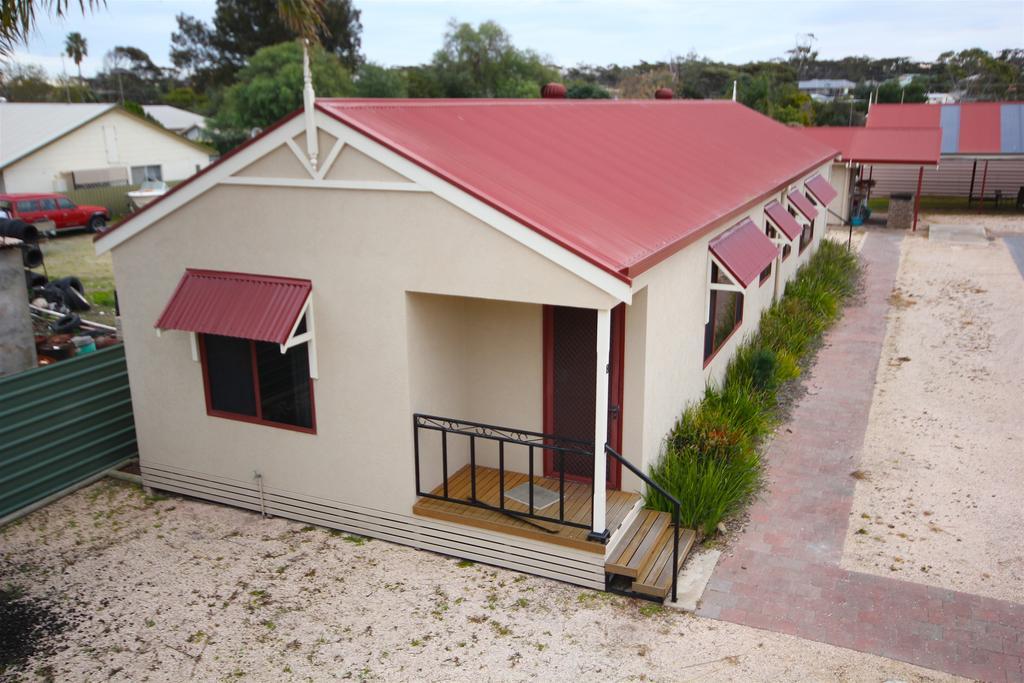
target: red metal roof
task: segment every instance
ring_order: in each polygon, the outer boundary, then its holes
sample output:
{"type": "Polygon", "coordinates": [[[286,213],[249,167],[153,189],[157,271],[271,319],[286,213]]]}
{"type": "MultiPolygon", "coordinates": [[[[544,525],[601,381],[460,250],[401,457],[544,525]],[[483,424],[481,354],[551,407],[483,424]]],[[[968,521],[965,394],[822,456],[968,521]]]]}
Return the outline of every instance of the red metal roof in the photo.
{"type": "Polygon", "coordinates": [[[941,105],[921,104],[872,104],[868,116],[868,121],[867,125],[873,128],[935,128],[940,127],[941,105]]]}
{"type": "Polygon", "coordinates": [[[691,242],[717,222],[751,205],[835,156],[837,150],[731,101],[429,100],[318,100],[318,108],[625,281],[691,242]]]}
{"type": "Polygon", "coordinates": [[[999,153],[1001,149],[1001,114],[1002,103],[995,102],[970,103],[970,106],[960,105],[960,121],[958,153],[999,153]]]}
{"type": "Polygon", "coordinates": [[[778,255],[778,248],[758,227],[751,219],[745,219],[708,243],[710,251],[740,285],[745,289],[778,255]]]}
{"type": "Polygon", "coordinates": [[[312,290],[310,280],[207,270],[187,269],[155,326],[159,329],[169,329],[228,336],[282,344],[287,340],[312,290]]]}
{"type": "Polygon", "coordinates": [[[937,165],[940,158],[942,131],[938,126],[929,128],[819,127],[799,129],[803,134],[830,146],[838,148],[844,161],[877,164],[894,164],[937,165]]]}
{"type": "Polygon", "coordinates": [[[802,232],[802,227],[785,208],[778,201],[772,201],[765,207],[765,212],[772,221],[788,238],[791,241],[797,238],[802,232]]]}
{"type": "Polygon", "coordinates": [[[834,188],[828,181],[819,174],[816,174],[805,182],[805,186],[818,200],[822,205],[827,207],[828,204],[838,196],[838,192],[834,188]]]}
{"type": "Polygon", "coordinates": [[[807,197],[797,190],[793,190],[786,195],[788,199],[808,220],[813,221],[818,214],[818,210],[807,197]]]}

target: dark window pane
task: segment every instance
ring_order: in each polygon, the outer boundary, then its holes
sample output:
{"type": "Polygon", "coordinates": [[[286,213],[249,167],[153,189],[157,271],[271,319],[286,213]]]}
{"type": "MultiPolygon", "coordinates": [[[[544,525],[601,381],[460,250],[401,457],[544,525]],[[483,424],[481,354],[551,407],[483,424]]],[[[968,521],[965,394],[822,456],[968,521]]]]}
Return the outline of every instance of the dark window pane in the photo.
{"type": "Polygon", "coordinates": [[[256,403],[253,383],[251,346],[249,340],[213,335],[203,335],[211,409],[256,417],[256,403]]]}
{"type": "Polygon", "coordinates": [[[309,365],[307,344],[300,344],[281,354],[279,344],[256,342],[257,371],[259,380],[262,420],[308,428],[312,428],[312,410],[310,389],[309,365]]]}
{"type": "Polygon", "coordinates": [[[800,251],[802,252],[813,239],[813,224],[805,224],[800,237],[800,251]]]}
{"type": "Polygon", "coordinates": [[[58,205],[63,209],[72,209],[76,208],[76,205],[68,199],[63,197],[58,199],[58,205]]]}
{"type": "Polygon", "coordinates": [[[40,202],[42,210],[49,211],[56,210],[57,206],[55,200],[51,198],[43,199],[40,202]]]}
{"type": "Polygon", "coordinates": [[[763,284],[770,277],[772,273],[772,263],[768,263],[770,264],[760,273],[759,283],[763,284]]]}
{"type": "MultiPolygon", "coordinates": [[[[709,320],[705,327],[704,359],[706,360],[712,356],[742,321],[743,297],[742,293],[718,290],[712,290],[710,294],[710,301],[709,320]]],[[[719,283],[730,283],[726,276],[719,272],[717,265],[712,265],[712,282],[719,283]]]]}

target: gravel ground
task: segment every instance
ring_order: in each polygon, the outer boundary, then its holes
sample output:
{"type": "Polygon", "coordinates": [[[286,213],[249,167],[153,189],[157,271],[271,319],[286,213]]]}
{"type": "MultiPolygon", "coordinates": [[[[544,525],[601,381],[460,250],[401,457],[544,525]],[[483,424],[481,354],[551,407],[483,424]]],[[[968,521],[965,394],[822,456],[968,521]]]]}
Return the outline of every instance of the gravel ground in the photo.
{"type": "MultiPolygon", "coordinates": [[[[1020,390],[1024,383],[1024,282],[1001,238],[979,247],[930,242],[923,233],[908,234],[903,243],[900,269],[892,295],[887,334],[879,367],[873,404],[861,459],[843,562],[843,567],[1024,603],[1024,512],[1019,502],[1024,488],[1024,412],[1020,390]]],[[[924,218],[924,222],[983,224],[994,235],[1024,232],[1024,217],[945,215],[924,218]]]]}
{"type": "Polygon", "coordinates": [[[254,513],[177,497],[148,497],[133,485],[106,479],[0,530],[0,585],[23,587],[29,598],[59,606],[71,624],[62,635],[40,643],[40,652],[9,676],[16,679],[172,681],[195,680],[320,680],[338,678],[401,680],[796,680],[901,681],[950,680],[948,676],[877,657],[791,637],[695,617],[646,602],[622,598],[281,519],[262,519],[254,513]]]}

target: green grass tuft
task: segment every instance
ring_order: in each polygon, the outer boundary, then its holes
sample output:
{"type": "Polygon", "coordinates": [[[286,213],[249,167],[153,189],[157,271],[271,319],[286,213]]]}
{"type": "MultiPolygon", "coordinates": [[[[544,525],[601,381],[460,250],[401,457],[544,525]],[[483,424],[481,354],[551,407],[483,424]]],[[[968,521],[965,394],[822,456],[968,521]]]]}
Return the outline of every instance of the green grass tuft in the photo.
{"type": "MultiPolygon", "coordinates": [[[[800,376],[800,359],[810,353],[822,333],[839,317],[843,303],[855,293],[860,270],[857,258],[841,244],[823,239],[816,253],[787,286],[784,298],[763,313],[758,332],[739,346],[729,364],[722,387],[707,386],[702,401],[687,407],[666,438],[665,453],[651,471],[652,478],[682,502],[681,523],[711,535],[721,521],[741,510],[759,488],[761,473],[758,445],[779,424],[778,398],[780,387],[800,376]]],[[[666,497],[650,489],[645,504],[654,510],[672,511],[666,497]]]]}

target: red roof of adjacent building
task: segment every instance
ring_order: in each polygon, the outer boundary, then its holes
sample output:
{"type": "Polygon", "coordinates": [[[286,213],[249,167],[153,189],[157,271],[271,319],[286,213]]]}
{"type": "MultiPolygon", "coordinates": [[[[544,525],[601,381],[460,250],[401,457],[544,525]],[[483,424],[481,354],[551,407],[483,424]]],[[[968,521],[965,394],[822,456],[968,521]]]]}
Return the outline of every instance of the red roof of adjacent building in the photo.
{"type": "Polygon", "coordinates": [[[867,128],[942,128],[941,149],[942,154],[974,155],[1011,154],[1018,155],[1024,154],[1024,102],[971,102],[955,104],[873,104],[867,118],[867,128]]]}
{"type": "Polygon", "coordinates": [[[772,221],[791,241],[797,238],[802,233],[802,227],[790,213],[778,202],[773,200],[765,208],[765,212],[772,221]]]}
{"type": "Polygon", "coordinates": [[[427,100],[318,100],[316,107],[623,280],[640,272],[697,238],[708,228],[834,157],[837,150],[732,101],[427,100]]]}
{"type": "Polygon", "coordinates": [[[739,223],[709,242],[709,249],[739,285],[745,288],[775,259],[779,252],[778,248],[758,227],[750,218],[745,218],[739,223]]]}
{"type": "Polygon", "coordinates": [[[802,133],[824,144],[838,148],[843,160],[857,163],[935,165],[939,164],[942,132],[938,125],[934,127],[914,129],[903,128],[817,127],[800,129],[802,133]]]}
{"type": "Polygon", "coordinates": [[[287,341],[312,290],[310,280],[208,270],[187,269],[170,300],[155,325],[156,329],[169,329],[242,338],[281,344],[287,341]]]}

